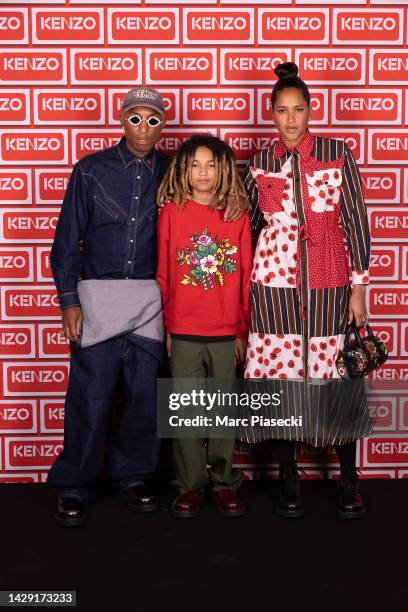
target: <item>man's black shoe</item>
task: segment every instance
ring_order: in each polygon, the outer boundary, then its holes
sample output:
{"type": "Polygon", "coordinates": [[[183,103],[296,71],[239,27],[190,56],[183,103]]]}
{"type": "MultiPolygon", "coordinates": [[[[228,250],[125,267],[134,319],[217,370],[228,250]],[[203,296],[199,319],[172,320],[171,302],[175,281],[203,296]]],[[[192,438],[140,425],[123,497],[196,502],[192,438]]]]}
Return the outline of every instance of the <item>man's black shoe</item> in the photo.
{"type": "Polygon", "coordinates": [[[85,509],[85,505],[82,499],[76,497],[66,496],[59,496],[58,501],[57,510],[54,516],[56,524],[61,527],[76,527],[81,526],[86,522],[87,517],[85,509]]]}
{"type": "Polygon", "coordinates": [[[358,478],[348,480],[344,479],[340,479],[339,484],[339,490],[337,502],[337,517],[341,519],[358,519],[364,517],[366,513],[366,508],[359,492],[359,482],[358,478]]]}
{"type": "Polygon", "coordinates": [[[121,493],[125,502],[134,512],[154,512],[160,510],[160,505],[156,497],[153,495],[145,484],[140,484],[126,489],[121,493]]]}
{"type": "Polygon", "coordinates": [[[304,516],[304,509],[301,498],[300,491],[299,480],[296,463],[294,462],[289,464],[283,465],[280,468],[279,478],[280,482],[280,493],[278,502],[275,509],[276,513],[281,517],[288,518],[300,518],[304,516]]]}

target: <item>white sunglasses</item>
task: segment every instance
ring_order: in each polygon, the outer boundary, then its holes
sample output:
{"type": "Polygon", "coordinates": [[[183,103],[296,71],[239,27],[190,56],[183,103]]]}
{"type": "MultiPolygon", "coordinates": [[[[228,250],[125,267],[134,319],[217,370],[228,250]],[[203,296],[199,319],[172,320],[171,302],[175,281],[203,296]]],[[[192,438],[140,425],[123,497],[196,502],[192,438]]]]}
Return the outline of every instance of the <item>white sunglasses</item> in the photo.
{"type": "Polygon", "coordinates": [[[145,121],[149,127],[153,128],[158,126],[163,123],[163,120],[162,120],[155,116],[151,116],[147,118],[145,117],[141,117],[140,115],[136,114],[127,118],[128,121],[134,126],[138,126],[143,122],[141,121],[145,121]]]}

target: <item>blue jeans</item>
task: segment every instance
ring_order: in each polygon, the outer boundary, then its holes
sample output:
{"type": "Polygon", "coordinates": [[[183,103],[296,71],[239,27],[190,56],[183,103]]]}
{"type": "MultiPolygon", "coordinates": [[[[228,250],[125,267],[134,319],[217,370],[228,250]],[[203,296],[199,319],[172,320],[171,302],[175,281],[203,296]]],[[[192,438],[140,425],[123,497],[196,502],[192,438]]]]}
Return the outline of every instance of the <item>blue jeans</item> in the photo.
{"type": "Polygon", "coordinates": [[[126,337],[107,340],[88,348],[71,347],[72,356],[68,387],[65,404],[64,448],[53,464],[48,476],[48,484],[57,489],[58,494],[86,497],[87,484],[99,475],[102,465],[111,402],[119,377],[123,377],[124,403],[122,414],[112,446],[108,468],[108,472],[115,487],[122,490],[145,481],[152,475],[157,465],[159,452],[159,441],[157,437],[156,390],[159,360],[126,337]]]}

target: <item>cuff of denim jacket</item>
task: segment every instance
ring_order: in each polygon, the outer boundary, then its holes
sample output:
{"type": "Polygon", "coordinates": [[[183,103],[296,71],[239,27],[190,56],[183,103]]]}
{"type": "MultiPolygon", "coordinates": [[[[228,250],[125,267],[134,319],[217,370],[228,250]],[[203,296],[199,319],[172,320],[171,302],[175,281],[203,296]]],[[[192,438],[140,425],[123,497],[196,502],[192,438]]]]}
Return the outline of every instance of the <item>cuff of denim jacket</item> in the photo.
{"type": "Polygon", "coordinates": [[[66,292],[59,295],[60,308],[63,310],[72,307],[76,307],[74,306],[80,307],[79,295],[76,291],[72,291],[70,292],[66,292]]]}
{"type": "Polygon", "coordinates": [[[369,274],[368,270],[364,270],[366,271],[352,271],[352,285],[368,285],[369,283],[369,274]]]}

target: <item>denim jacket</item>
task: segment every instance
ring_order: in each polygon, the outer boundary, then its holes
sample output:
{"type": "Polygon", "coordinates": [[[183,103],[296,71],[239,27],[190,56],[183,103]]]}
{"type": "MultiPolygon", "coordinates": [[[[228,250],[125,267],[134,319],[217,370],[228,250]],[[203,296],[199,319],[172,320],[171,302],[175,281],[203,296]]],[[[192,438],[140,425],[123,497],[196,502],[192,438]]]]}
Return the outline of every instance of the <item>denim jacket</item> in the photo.
{"type": "Polygon", "coordinates": [[[62,309],[80,305],[77,290],[78,279],[155,279],[157,265],[157,239],[156,228],[158,213],[156,198],[157,191],[170,159],[154,150],[144,158],[137,158],[127,147],[123,137],[116,146],[83,158],[74,167],[60,213],[51,254],[51,266],[62,309]],[[80,241],[84,242],[84,251],[81,256],[80,241]]]}

